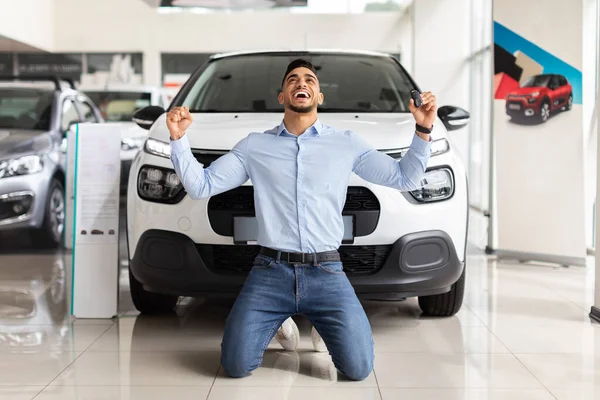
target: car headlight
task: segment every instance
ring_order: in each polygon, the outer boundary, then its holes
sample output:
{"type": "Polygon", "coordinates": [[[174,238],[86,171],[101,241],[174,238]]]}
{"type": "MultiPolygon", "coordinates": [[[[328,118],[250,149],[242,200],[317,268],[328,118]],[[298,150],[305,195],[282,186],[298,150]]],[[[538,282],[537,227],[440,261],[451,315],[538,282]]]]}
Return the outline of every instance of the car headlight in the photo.
{"type": "Polygon", "coordinates": [[[454,188],[454,184],[452,172],[446,168],[441,168],[426,172],[421,182],[421,187],[418,189],[410,192],[415,199],[420,202],[433,202],[445,200],[453,196],[454,188]]]}
{"type": "Polygon", "coordinates": [[[43,162],[40,156],[36,155],[30,155],[18,158],[0,161],[0,178],[12,177],[13,176],[27,175],[41,172],[43,168],[43,162]]]}
{"type": "Polygon", "coordinates": [[[144,149],[147,153],[159,156],[159,157],[170,158],[171,150],[170,152],[170,147],[169,143],[154,139],[148,138],[145,144],[144,149]]]}
{"type": "Polygon", "coordinates": [[[138,193],[141,198],[150,201],[174,204],[183,198],[184,193],[182,184],[174,170],[152,166],[145,166],[141,168],[138,177],[138,193]]]}
{"type": "Polygon", "coordinates": [[[531,95],[530,96],[534,97],[538,97],[540,93],[538,92],[533,92],[529,94],[531,95]]]}
{"type": "MultiPolygon", "coordinates": [[[[430,156],[434,156],[439,155],[445,153],[449,151],[450,147],[448,140],[444,138],[435,140],[431,144],[431,152],[430,156]]],[[[398,150],[387,151],[387,153],[394,158],[399,159],[406,155],[410,147],[406,147],[398,150]]]]}

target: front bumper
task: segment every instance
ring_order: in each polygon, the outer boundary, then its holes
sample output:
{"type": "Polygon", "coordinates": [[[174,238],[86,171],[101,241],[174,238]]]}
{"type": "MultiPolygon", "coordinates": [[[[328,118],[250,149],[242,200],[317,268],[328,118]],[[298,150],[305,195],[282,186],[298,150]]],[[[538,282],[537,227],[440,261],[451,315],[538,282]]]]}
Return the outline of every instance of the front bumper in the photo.
{"type": "Polygon", "coordinates": [[[530,103],[526,98],[514,98],[506,101],[505,110],[507,115],[515,117],[531,117],[535,116],[539,114],[540,106],[540,101],[536,98],[534,102],[530,103]]]}
{"type": "Polygon", "coordinates": [[[33,228],[37,228],[41,226],[43,221],[45,209],[46,200],[49,184],[52,174],[45,169],[39,173],[0,179],[0,202],[2,202],[4,207],[8,207],[13,203],[10,198],[14,199],[14,195],[25,194],[29,195],[33,198],[31,204],[27,210],[21,214],[17,215],[11,215],[4,213],[4,217],[0,216],[0,231],[5,230],[9,230],[33,228]]]}
{"type": "MultiPolygon", "coordinates": [[[[130,264],[132,273],[148,291],[183,296],[236,296],[245,281],[253,260],[259,250],[259,246],[211,245],[196,244],[188,237],[179,233],[161,230],[151,230],[144,233],[138,242],[130,264]],[[222,259],[223,254],[238,253],[235,258],[222,259]],[[219,246],[219,251],[212,251],[213,246],[219,246]]],[[[449,235],[442,231],[425,231],[405,235],[390,245],[370,247],[375,252],[373,260],[364,262],[375,264],[369,269],[353,268],[345,271],[359,298],[386,299],[392,300],[447,292],[460,276],[464,266],[460,260],[453,242],[449,235]]],[[[365,255],[365,246],[353,245],[340,248],[343,264],[356,265],[353,261],[357,254],[365,255]]]]}

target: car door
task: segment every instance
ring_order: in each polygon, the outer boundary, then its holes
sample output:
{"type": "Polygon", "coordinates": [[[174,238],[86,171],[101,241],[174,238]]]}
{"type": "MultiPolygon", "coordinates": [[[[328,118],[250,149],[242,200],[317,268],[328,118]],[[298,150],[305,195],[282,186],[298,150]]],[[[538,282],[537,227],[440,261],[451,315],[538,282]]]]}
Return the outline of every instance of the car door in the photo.
{"type": "Polygon", "coordinates": [[[550,91],[550,95],[551,105],[552,109],[555,109],[560,106],[561,100],[559,79],[557,75],[553,75],[551,78],[549,86],[550,91]]]}
{"type": "Polygon", "coordinates": [[[559,78],[560,89],[561,105],[566,105],[567,103],[570,92],[569,86],[567,81],[565,77],[561,75],[559,78]]]}

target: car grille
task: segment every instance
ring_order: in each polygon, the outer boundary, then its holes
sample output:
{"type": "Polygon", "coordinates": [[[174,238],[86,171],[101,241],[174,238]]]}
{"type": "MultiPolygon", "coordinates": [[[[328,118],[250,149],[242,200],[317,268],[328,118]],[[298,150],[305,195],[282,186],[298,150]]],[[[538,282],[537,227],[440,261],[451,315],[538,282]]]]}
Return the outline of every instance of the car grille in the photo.
{"type": "MultiPolygon", "coordinates": [[[[253,186],[242,186],[212,197],[211,197],[208,203],[208,215],[211,226],[215,233],[225,236],[233,236],[233,216],[255,216],[254,199],[254,190],[253,186]]],[[[353,215],[355,219],[355,236],[366,236],[372,233],[375,229],[378,221],[380,210],[380,204],[374,193],[367,188],[363,187],[348,187],[345,205],[342,212],[343,215],[353,215]]]]}
{"type": "MultiPolygon", "coordinates": [[[[209,245],[203,244],[197,244],[196,247],[202,259],[209,269],[214,272],[220,274],[234,275],[247,274],[252,268],[254,259],[260,250],[260,246],[209,245]]],[[[392,248],[392,245],[370,245],[368,246],[341,246],[339,250],[344,270],[348,276],[357,276],[374,274],[380,270],[385,262],[392,248]]]]}
{"type": "Polygon", "coordinates": [[[209,150],[194,149],[192,152],[197,161],[203,164],[204,168],[209,167],[211,163],[215,161],[222,156],[228,153],[228,151],[222,150],[209,150]]]}

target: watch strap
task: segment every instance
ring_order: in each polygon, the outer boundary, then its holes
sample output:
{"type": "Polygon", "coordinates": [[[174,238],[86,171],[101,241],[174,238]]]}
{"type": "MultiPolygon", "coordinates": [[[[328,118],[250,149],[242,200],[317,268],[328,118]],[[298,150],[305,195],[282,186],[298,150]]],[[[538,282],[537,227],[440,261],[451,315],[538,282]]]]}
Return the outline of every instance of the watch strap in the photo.
{"type": "Polygon", "coordinates": [[[433,126],[431,128],[427,128],[417,123],[415,125],[415,129],[419,132],[429,134],[432,132],[433,126]]]}

